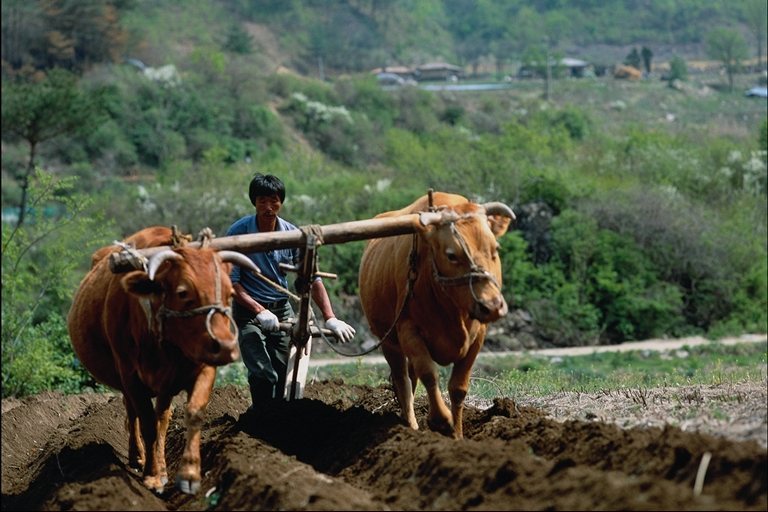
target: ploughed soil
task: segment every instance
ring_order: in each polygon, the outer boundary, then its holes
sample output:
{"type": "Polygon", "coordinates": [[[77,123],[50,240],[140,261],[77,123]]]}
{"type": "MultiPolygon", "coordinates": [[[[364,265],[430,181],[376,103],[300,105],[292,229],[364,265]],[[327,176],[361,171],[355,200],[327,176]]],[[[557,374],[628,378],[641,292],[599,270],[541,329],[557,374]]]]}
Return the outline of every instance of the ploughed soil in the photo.
{"type": "MultiPolygon", "coordinates": [[[[310,382],[304,399],[276,404],[253,416],[244,414],[250,400],[246,388],[227,386],[216,388],[209,405],[202,440],[202,486],[197,496],[183,495],[169,484],[160,496],[143,487],[140,476],[128,468],[123,404],[119,394],[39,395],[22,400],[2,400],[2,510],[653,510],[767,510],[766,383],[652,390],[598,395],[573,394],[525,402],[504,398],[466,408],[464,440],[456,441],[431,432],[424,425],[427,404],[422,396],[417,399],[417,415],[423,427],[417,432],[403,426],[391,388],[351,386],[338,381],[310,382]],[[673,420],[664,422],[665,409],[673,420]]],[[[183,394],[176,399],[166,447],[171,482],[184,444],[183,394]]]]}

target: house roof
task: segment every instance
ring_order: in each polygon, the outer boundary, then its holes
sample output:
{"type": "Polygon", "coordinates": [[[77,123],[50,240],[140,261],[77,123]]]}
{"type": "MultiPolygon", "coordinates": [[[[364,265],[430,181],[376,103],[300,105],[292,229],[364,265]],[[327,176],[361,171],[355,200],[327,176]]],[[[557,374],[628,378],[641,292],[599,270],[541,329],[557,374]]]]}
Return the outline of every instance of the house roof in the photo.
{"type": "MultiPolygon", "coordinates": [[[[557,64],[563,66],[571,68],[587,67],[591,63],[578,59],[565,57],[556,62],[557,64]]],[[[539,66],[543,64],[535,61],[531,62],[529,66],[539,66]]],[[[555,59],[550,59],[550,65],[555,65],[556,63],[555,59]]],[[[524,67],[529,67],[527,66],[521,66],[524,67]]]]}
{"type": "Polygon", "coordinates": [[[561,59],[560,64],[567,67],[585,67],[589,65],[589,63],[585,61],[579,59],[571,58],[566,57],[561,59]]]}
{"type": "Polygon", "coordinates": [[[414,70],[412,68],[405,66],[400,66],[396,65],[394,66],[388,66],[380,67],[370,70],[371,74],[378,74],[384,72],[388,73],[403,74],[408,74],[413,73],[414,70]]]}
{"type": "Polygon", "coordinates": [[[435,70],[442,70],[461,71],[461,67],[443,62],[434,62],[430,63],[426,63],[417,67],[418,70],[422,71],[435,70]]]}

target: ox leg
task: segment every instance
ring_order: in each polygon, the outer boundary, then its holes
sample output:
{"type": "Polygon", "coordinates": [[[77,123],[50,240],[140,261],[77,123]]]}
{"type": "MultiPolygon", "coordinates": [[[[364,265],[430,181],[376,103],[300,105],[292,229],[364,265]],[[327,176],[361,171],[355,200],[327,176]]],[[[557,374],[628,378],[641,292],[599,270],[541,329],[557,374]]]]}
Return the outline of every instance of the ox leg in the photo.
{"type": "MultiPolygon", "coordinates": [[[[448,436],[454,437],[453,423],[451,413],[440,394],[438,369],[429,352],[423,339],[419,334],[417,329],[405,322],[398,332],[400,343],[410,366],[409,371],[417,378],[412,381],[421,380],[426,390],[429,403],[429,413],[427,422],[430,429],[448,436]]],[[[413,410],[413,401],[411,392],[411,410],[413,410]]]]}
{"type": "Polygon", "coordinates": [[[156,459],[156,455],[157,425],[152,401],[149,395],[140,383],[132,386],[129,391],[127,385],[125,393],[138,416],[138,422],[145,447],[150,447],[146,451],[146,457],[143,474],[143,481],[145,486],[158,493],[162,493],[164,489],[164,484],[155,472],[157,464],[156,459]]]}
{"type": "Polygon", "coordinates": [[[409,377],[408,367],[406,357],[397,347],[393,347],[386,343],[382,345],[382,352],[389,365],[391,372],[391,376],[395,394],[401,409],[401,416],[411,428],[418,430],[418,424],[415,416],[414,407],[414,399],[413,390],[417,381],[412,381],[409,377]]]}
{"type": "Polygon", "coordinates": [[[412,364],[408,364],[408,372],[411,383],[411,390],[415,395],[416,388],[418,384],[418,379],[416,375],[415,370],[412,364]]]}
{"type": "Polygon", "coordinates": [[[455,435],[452,416],[441,395],[439,385],[439,375],[436,364],[428,357],[415,361],[414,366],[414,370],[423,384],[426,390],[429,403],[429,413],[427,422],[430,429],[450,437],[456,437],[455,435]]]}
{"type": "Polygon", "coordinates": [[[138,471],[143,471],[145,460],[145,448],[140,430],[140,423],[135,410],[125,395],[123,395],[123,401],[126,411],[126,419],[125,426],[129,436],[128,449],[128,462],[130,467],[138,471]]]}
{"type": "Polygon", "coordinates": [[[205,410],[209,401],[216,377],[216,368],[211,366],[206,366],[198,376],[191,390],[188,390],[188,400],[186,406],[186,442],[179,469],[176,478],[176,486],[183,492],[187,494],[194,494],[199,491],[201,479],[201,465],[200,448],[201,430],[204,419],[205,410]]]}
{"type": "Polygon", "coordinates": [[[481,344],[475,343],[465,358],[454,363],[448,386],[451,403],[451,408],[455,432],[453,436],[457,439],[463,438],[463,419],[464,401],[468,391],[472,367],[475,360],[481,344]]]}
{"type": "Polygon", "coordinates": [[[156,398],[155,413],[157,420],[156,426],[157,434],[156,440],[152,449],[154,453],[154,466],[152,469],[152,474],[158,477],[163,486],[168,483],[168,477],[165,452],[167,431],[172,413],[171,403],[172,397],[167,395],[161,395],[156,398]]]}

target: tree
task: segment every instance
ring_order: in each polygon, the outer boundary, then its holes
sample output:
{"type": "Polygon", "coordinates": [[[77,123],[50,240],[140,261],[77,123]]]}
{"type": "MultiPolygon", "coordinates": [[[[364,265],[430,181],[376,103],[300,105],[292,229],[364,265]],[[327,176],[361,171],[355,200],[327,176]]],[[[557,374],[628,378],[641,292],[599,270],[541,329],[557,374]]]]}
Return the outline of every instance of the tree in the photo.
{"type": "Polygon", "coordinates": [[[92,211],[93,200],[74,191],[76,179],[72,177],[59,178],[38,168],[30,179],[30,204],[39,212],[34,221],[12,229],[2,229],[2,313],[1,317],[2,375],[2,397],[28,395],[50,390],[65,392],[80,392],[82,385],[93,380],[78,364],[69,342],[65,318],[71,302],[73,291],[88,264],[90,251],[112,239],[113,233],[111,223],[92,211]]]}
{"type": "Polygon", "coordinates": [[[231,52],[239,54],[249,54],[253,52],[252,43],[252,39],[249,33],[239,24],[236,23],[231,25],[228,31],[224,45],[224,49],[231,52]]]}
{"type": "Polygon", "coordinates": [[[128,34],[121,28],[118,9],[113,1],[95,0],[41,0],[40,4],[45,25],[45,39],[42,43],[46,54],[37,57],[48,67],[62,67],[78,72],[86,70],[94,63],[117,61],[122,53],[128,34]]]}
{"type": "Polygon", "coordinates": [[[748,0],[744,7],[745,11],[745,16],[746,23],[755,39],[758,62],[758,69],[763,69],[765,65],[763,62],[764,55],[766,36],[768,32],[768,2],[765,0],[748,0]]]}
{"type": "Polygon", "coordinates": [[[733,75],[739,70],[742,60],[747,57],[747,47],[745,42],[741,35],[735,30],[722,28],[719,28],[712,31],[707,38],[707,48],[709,56],[723,63],[728,79],[729,91],[733,92],[733,75]]]}
{"type": "Polygon", "coordinates": [[[5,66],[17,70],[33,62],[32,54],[36,47],[43,38],[44,24],[37,5],[23,0],[8,0],[2,3],[2,31],[0,36],[2,43],[2,57],[4,64],[4,72],[8,71],[5,66]]]}
{"type": "Polygon", "coordinates": [[[23,224],[26,212],[30,177],[35,169],[38,145],[62,134],[88,133],[98,126],[102,117],[102,107],[103,89],[87,92],[79,91],[76,77],[70,72],[60,69],[54,69],[39,82],[19,81],[4,85],[2,99],[2,126],[3,138],[15,136],[27,142],[29,146],[29,154],[26,169],[16,178],[20,181],[21,195],[20,206],[17,228],[23,224]]]}

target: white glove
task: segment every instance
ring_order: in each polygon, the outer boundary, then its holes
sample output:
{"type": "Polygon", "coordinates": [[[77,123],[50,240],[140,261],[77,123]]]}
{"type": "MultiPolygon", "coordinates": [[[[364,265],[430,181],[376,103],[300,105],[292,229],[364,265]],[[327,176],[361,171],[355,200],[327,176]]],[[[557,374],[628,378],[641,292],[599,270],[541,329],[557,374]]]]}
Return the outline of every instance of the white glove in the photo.
{"type": "Polygon", "coordinates": [[[257,319],[261,327],[266,331],[271,332],[278,331],[280,327],[278,317],[268,309],[266,309],[257,314],[257,319]]]}
{"type": "Polygon", "coordinates": [[[332,331],[339,341],[346,343],[351,341],[356,332],[355,329],[345,322],[334,317],[325,321],[325,327],[332,331]]]}

